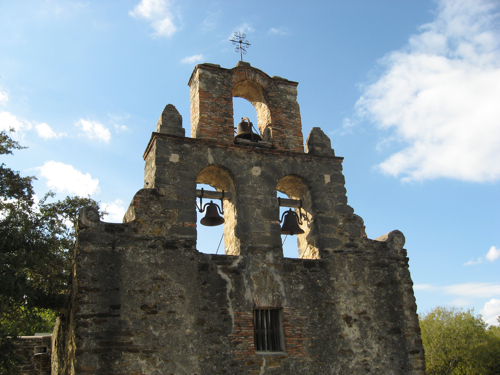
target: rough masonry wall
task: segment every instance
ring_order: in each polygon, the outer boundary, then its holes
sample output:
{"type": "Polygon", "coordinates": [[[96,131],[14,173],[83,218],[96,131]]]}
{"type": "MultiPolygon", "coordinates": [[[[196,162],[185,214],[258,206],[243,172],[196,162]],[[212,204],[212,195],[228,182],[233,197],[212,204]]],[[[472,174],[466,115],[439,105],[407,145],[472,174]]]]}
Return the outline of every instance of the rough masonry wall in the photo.
{"type": "Polygon", "coordinates": [[[75,282],[78,286],[71,313],[76,349],[73,365],[77,374],[309,374],[369,373],[380,374],[424,374],[423,353],[419,335],[415,301],[412,295],[406,252],[385,242],[363,240],[364,250],[339,249],[325,259],[316,260],[284,259],[269,252],[256,249],[246,256],[208,255],[186,247],[164,236],[151,237],[139,235],[135,224],[112,225],[96,222],[93,228],[80,228],[75,282]],[[284,315],[285,352],[272,355],[255,354],[251,318],[254,307],[282,307],[284,315]]]}
{"type": "Polygon", "coordinates": [[[71,374],[340,374],[424,374],[424,358],[403,235],[395,231],[377,241],[366,239],[362,221],[347,204],[340,157],[260,149],[241,145],[226,145],[206,139],[187,139],[154,133],[146,152],[145,185],[134,197],[123,224],[100,223],[97,212],[87,208],[80,217],[71,309],[54,334],[60,338],[54,361],[71,374]],[[195,191],[198,174],[209,166],[223,170],[232,180],[235,190],[231,200],[236,212],[238,245],[238,250],[226,248],[226,255],[208,255],[196,251],[196,228],[195,191]],[[308,199],[304,208],[310,217],[309,227],[302,240],[315,249],[319,259],[283,259],[276,189],[279,185],[286,189],[287,181],[304,181],[308,199]],[[253,308],[282,308],[285,349],[282,353],[261,355],[255,352],[252,322],[253,308]]]}
{"type": "Polygon", "coordinates": [[[18,367],[19,375],[51,375],[51,352],[52,348],[51,337],[49,334],[44,336],[24,336],[14,341],[16,348],[15,353],[21,361],[21,365],[18,367]],[[42,352],[41,348],[46,348],[46,352],[42,352]]]}

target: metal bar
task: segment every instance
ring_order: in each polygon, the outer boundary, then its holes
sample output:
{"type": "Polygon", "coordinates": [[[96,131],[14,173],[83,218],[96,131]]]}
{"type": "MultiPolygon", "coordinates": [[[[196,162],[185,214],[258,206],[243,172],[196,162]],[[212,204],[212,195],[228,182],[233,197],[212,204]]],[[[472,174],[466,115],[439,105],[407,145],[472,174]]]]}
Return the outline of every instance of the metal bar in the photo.
{"type": "Polygon", "coordinates": [[[272,351],[272,345],[271,324],[271,317],[270,310],[264,310],[266,313],[266,345],[266,350],[268,351],[272,351]]]}

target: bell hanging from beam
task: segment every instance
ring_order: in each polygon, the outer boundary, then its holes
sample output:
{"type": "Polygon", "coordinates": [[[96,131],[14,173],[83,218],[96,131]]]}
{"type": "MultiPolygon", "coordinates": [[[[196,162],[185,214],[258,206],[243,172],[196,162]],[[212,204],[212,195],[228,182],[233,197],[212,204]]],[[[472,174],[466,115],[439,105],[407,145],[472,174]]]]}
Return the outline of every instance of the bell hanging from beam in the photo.
{"type": "Polygon", "coordinates": [[[206,210],[206,214],[204,218],[200,220],[200,223],[205,226],[216,226],[220,225],[224,223],[224,218],[220,216],[219,212],[221,212],[219,206],[213,203],[213,201],[210,201],[210,203],[205,204],[203,210],[206,210]]]}
{"type": "Polygon", "coordinates": [[[248,118],[249,117],[244,117],[241,121],[237,126],[237,133],[235,138],[245,139],[250,140],[254,142],[260,141],[262,140],[261,136],[255,133],[254,133],[252,129],[253,125],[248,118]]]}
{"type": "Polygon", "coordinates": [[[303,234],[304,232],[299,225],[300,219],[298,215],[291,209],[283,213],[280,223],[283,223],[281,230],[281,234],[292,235],[299,234],[303,234]]]}

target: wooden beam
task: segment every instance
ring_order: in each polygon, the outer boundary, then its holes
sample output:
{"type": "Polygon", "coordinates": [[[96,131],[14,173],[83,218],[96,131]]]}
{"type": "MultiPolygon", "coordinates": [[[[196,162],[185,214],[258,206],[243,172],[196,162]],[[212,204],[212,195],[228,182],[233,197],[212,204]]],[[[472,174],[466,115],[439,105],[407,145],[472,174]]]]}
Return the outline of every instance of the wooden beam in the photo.
{"type": "Polygon", "coordinates": [[[280,201],[280,206],[285,207],[298,208],[301,206],[300,201],[301,200],[292,199],[280,198],[279,203],[280,201]]]}
{"type": "MultiPolygon", "coordinates": [[[[295,199],[280,198],[280,206],[284,207],[297,208],[301,207],[300,200],[295,199]]],[[[222,192],[207,190],[203,190],[203,198],[210,199],[222,199],[222,192]]],[[[224,199],[229,200],[232,198],[232,194],[229,192],[224,192],[224,199]]],[[[198,198],[202,196],[202,190],[197,188],[196,193],[196,197],[198,198]]]]}
{"type": "MultiPolygon", "coordinates": [[[[203,198],[212,199],[221,199],[222,197],[222,192],[215,191],[203,190],[203,198]]],[[[229,200],[232,198],[232,194],[229,192],[224,192],[224,199],[229,200]]],[[[202,195],[202,190],[197,188],[196,193],[196,197],[201,197],[202,195]]]]}
{"type": "Polygon", "coordinates": [[[257,147],[273,148],[273,144],[270,142],[259,141],[255,142],[250,140],[238,138],[235,138],[235,143],[237,144],[241,144],[257,147]]]}

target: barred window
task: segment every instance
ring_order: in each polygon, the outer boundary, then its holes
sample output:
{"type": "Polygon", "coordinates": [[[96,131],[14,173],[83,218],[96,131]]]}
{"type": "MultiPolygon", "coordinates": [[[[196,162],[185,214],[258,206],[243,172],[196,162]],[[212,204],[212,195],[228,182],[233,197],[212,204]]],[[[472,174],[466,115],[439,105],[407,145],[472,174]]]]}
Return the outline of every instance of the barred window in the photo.
{"type": "Polygon", "coordinates": [[[282,336],[281,310],[277,309],[254,309],[254,342],[256,351],[269,352],[279,352],[283,351],[282,336]]]}

